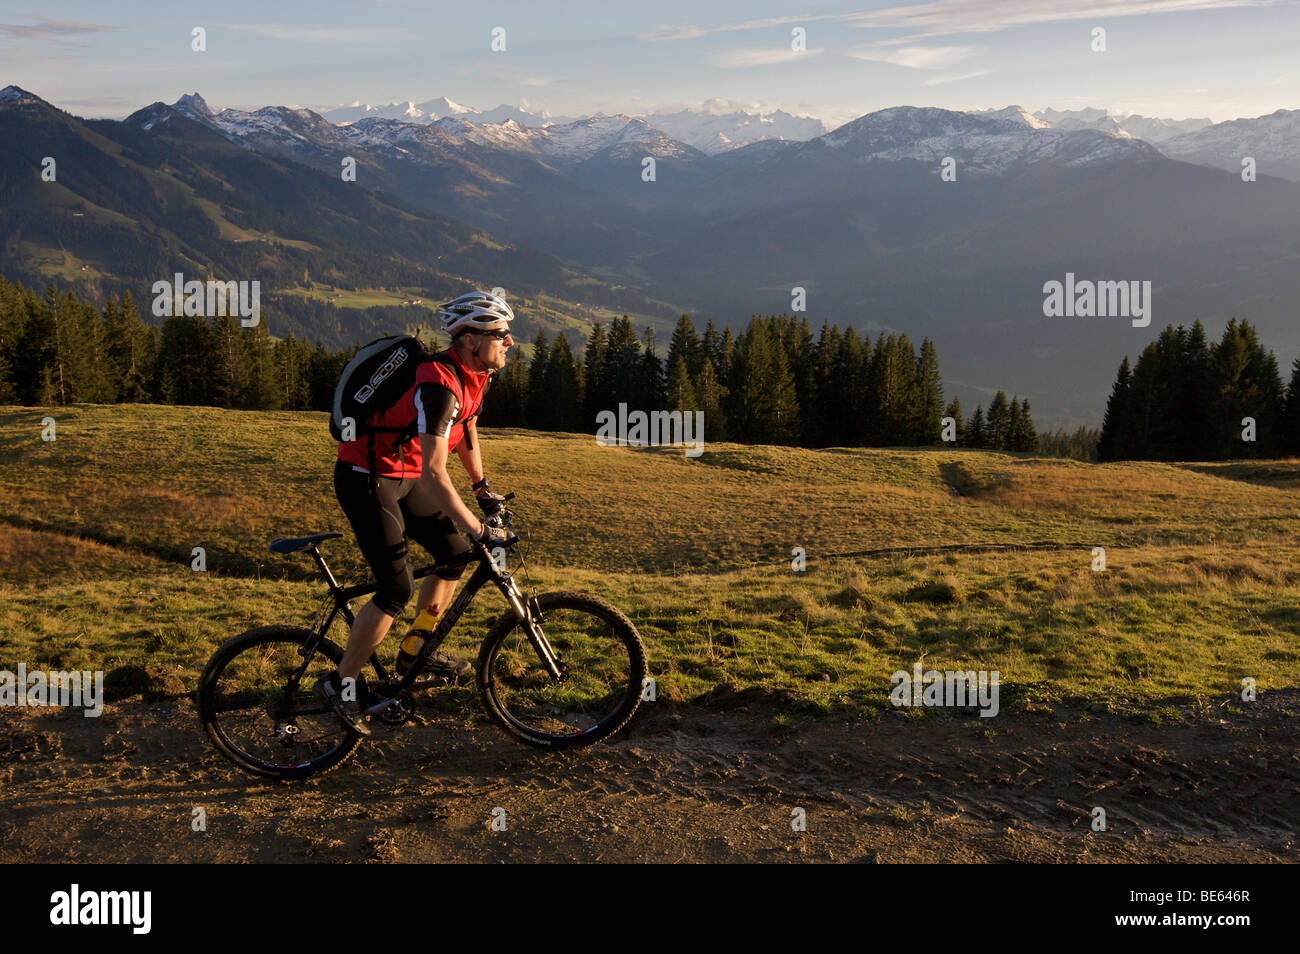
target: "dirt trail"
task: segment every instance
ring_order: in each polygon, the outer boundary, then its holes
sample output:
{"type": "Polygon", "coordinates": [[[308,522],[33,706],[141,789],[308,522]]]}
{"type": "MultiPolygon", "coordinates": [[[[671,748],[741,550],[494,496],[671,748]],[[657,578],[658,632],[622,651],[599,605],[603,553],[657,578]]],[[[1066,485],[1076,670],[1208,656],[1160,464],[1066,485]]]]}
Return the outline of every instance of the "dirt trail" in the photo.
{"type": "Polygon", "coordinates": [[[892,712],[862,723],[811,717],[780,728],[771,718],[784,709],[745,693],[715,707],[646,705],[626,734],[584,753],[551,753],[522,746],[481,717],[466,720],[421,710],[422,722],[393,730],[381,726],[339,770],[306,783],[264,783],[240,772],[209,747],[188,700],[110,705],[98,720],[74,711],[0,709],[0,862],[83,860],[118,862],[189,861],[768,861],[1300,861],[1300,689],[1263,693],[1258,702],[1164,726],[1101,714],[1080,720],[1078,712],[908,720],[892,712]],[[1089,831],[1094,806],[1107,811],[1107,832],[1089,831]],[[193,808],[206,810],[207,832],[192,831],[193,808]],[[505,809],[505,832],[488,827],[495,808],[505,809]],[[806,812],[806,832],[791,829],[796,807],[806,812]]]}

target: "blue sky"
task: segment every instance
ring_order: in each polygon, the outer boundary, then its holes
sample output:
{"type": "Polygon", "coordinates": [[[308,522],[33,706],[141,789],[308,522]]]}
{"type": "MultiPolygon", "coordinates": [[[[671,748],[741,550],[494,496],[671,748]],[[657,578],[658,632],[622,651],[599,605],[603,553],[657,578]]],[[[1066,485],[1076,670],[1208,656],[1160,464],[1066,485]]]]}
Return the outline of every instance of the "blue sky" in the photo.
{"type": "Polygon", "coordinates": [[[749,108],[782,108],[839,123],[879,108],[906,104],[971,109],[1019,104],[1029,109],[1095,107],[1174,118],[1207,116],[1216,121],[1300,107],[1300,5],[1294,0],[936,0],[914,3],[707,3],[658,0],[652,3],[441,3],[371,0],[274,3],[227,0],[221,3],[61,2],[38,4],[4,0],[0,14],[0,85],[15,83],[78,115],[119,117],[150,103],[198,90],[213,106],[301,105],[319,109],[356,101],[378,103],[446,97],[481,109],[524,101],[557,115],[651,111],[721,100],[749,108]],[[207,52],[191,51],[191,30],[198,25],[207,31],[207,52]],[[1106,29],[1106,52],[1091,51],[1093,27],[1106,29]],[[505,28],[506,51],[491,51],[492,28],[505,28]],[[806,51],[792,51],[792,29],[805,30],[806,51]]]}

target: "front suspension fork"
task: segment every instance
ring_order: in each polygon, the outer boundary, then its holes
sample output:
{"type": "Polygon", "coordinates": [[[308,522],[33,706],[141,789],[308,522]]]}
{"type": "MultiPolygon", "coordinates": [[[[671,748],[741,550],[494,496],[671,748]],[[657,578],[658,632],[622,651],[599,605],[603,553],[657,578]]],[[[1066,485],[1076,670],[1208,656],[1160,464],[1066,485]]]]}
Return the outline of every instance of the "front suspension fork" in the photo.
{"type": "Polygon", "coordinates": [[[521,621],[529,640],[547,671],[556,683],[563,683],[567,675],[567,670],[550,644],[540,624],[544,621],[536,598],[525,596],[512,576],[506,578],[499,584],[510,606],[521,621]]]}

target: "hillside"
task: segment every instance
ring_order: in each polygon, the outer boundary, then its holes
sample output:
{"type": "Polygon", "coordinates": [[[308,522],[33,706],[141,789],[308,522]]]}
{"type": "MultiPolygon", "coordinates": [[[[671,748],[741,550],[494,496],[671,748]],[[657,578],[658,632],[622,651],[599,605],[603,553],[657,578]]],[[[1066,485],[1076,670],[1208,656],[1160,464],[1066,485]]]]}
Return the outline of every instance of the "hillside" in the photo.
{"type": "MultiPolygon", "coordinates": [[[[0,407],[0,669],[146,667],[149,700],[111,695],[100,719],[32,708],[0,710],[0,862],[41,860],[48,847],[38,832],[54,825],[77,850],[105,862],[687,860],[1174,862],[1296,861],[1297,712],[1300,708],[1300,558],[1296,554],[1300,462],[1087,465],[970,451],[775,448],[713,444],[695,461],[665,449],[599,448],[589,436],[486,430],[487,470],[501,489],[513,489],[527,533],[525,585],[596,591],[628,612],[643,636],[659,693],[616,738],[574,754],[527,749],[485,720],[471,687],[422,692],[415,722],[377,732],[342,770],[292,787],[253,782],[215,752],[199,730],[188,692],[217,644],[255,624],[310,622],[322,591],[302,560],[267,553],[268,537],[345,528],[329,483],[332,449],[321,413],[240,413],[207,408],[80,405],[51,411],[0,407]],[[996,668],[1002,689],[998,718],[888,704],[890,673],[921,661],[930,668],[996,668]],[[507,807],[509,836],[486,831],[492,806],[507,807]],[[190,833],[193,806],[206,808],[209,832],[190,833]],[[807,810],[807,832],[791,832],[792,805],[807,810]],[[1239,698],[1243,677],[1258,681],[1258,702],[1239,698]],[[1107,571],[1092,572],[1092,546],[1106,547],[1107,571]],[[207,572],[189,569],[194,546],[206,548],[207,572]],[[38,437],[47,412],[57,419],[56,441],[38,437]],[[1094,805],[1106,808],[1107,832],[1091,831],[1094,805]],[[791,547],[806,547],[806,571],[792,570],[791,547]]],[[[452,635],[449,648],[468,657],[500,603],[486,592],[452,635]]],[[[323,545],[344,579],[360,571],[348,538],[323,545]]]]}
{"type": "MultiPolygon", "coordinates": [[[[1247,673],[1272,686],[1297,685],[1300,665],[1293,629],[1300,618],[1299,463],[1090,465],[974,451],[826,450],[711,445],[694,461],[669,448],[601,448],[587,436],[488,430],[485,457],[495,483],[515,491],[527,534],[527,564],[542,585],[596,589],[629,608],[667,670],[668,693],[687,698],[725,683],[785,688],[817,706],[853,704],[881,692],[889,673],[918,655],[1000,669],[1007,682],[1043,684],[1049,696],[1125,694],[1131,702],[1230,689],[1247,673]],[[1089,569],[1096,545],[1107,551],[1106,573],[1089,569]],[[807,572],[791,571],[795,546],[806,549],[807,572]]],[[[77,406],[56,411],[57,441],[40,442],[40,409],[7,410],[0,417],[3,627],[14,635],[8,649],[85,665],[145,658],[195,673],[217,641],[255,623],[307,617],[318,589],[310,563],[271,555],[267,539],[346,528],[331,490],[332,449],[323,414],[233,412],[207,408],[77,406]],[[188,569],[196,545],[206,549],[207,573],[188,569]]],[[[327,558],[347,578],[363,571],[349,537],[326,545],[327,558]]],[[[474,610],[498,612],[489,594],[474,610]]]]}
{"type": "Polygon", "coordinates": [[[583,335],[593,319],[624,312],[665,328],[678,312],[635,291],[597,279],[541,251],[505,245],[483,231],[378,192],[362,170],[357,183],[313,170],[290,159],[254,153],[161,103],[122,122],[79,120],[28,94],[0,98],[0,136],[15,146],[0,161],[0,268],[8,278],[39,286],[49,279],[73,285],[92,296],[129,290],[148,316],[153,283],[181,271],[187,278],[261,281],[263,307],[274,336],[290,333],[339,348],[390,330],[402,302],[423,297],[426,307],[406,310],[410,324],[429,322],[428,305],[471,287],[502,286],[519,305],[523,334],[567,328],[583,335]],[[54,181],[41,180],[44,157],[55,158],[54,181]]]}

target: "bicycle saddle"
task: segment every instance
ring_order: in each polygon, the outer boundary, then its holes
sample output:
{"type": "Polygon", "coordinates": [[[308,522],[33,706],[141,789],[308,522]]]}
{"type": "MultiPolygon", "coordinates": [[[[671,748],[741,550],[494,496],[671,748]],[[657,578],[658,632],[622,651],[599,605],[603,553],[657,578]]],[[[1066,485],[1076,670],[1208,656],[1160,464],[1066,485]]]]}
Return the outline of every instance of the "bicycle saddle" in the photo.
{"type": "Polygon", "coordinates": [[[341,533],[329,532],[298,538],[276,538],[270,542],[269,549],[273,552],[284,554],[295,552],[310,548],[325,540],[341,537],[341,533]]]}

